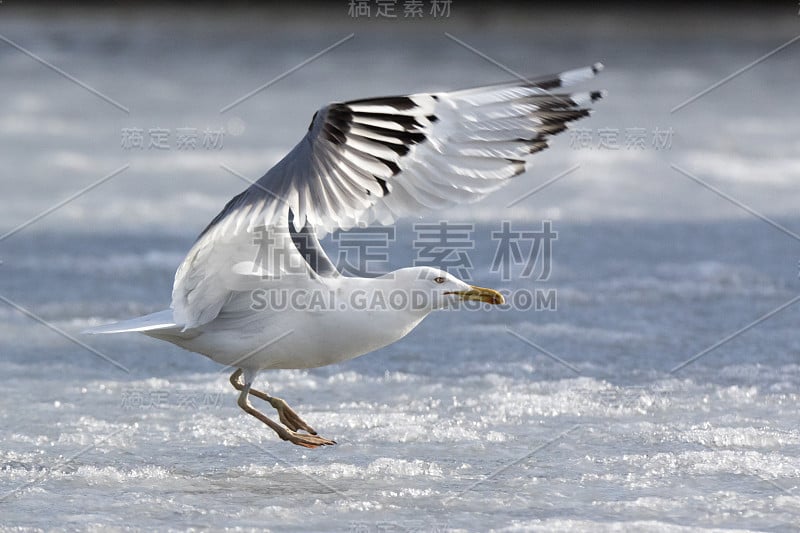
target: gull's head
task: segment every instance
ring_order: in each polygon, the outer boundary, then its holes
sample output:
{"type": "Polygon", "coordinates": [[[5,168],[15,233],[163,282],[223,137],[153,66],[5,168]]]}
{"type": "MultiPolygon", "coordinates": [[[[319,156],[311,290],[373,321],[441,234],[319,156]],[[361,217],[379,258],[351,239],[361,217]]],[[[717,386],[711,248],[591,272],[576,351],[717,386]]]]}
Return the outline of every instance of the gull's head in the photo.
{"type": "Polygon", "coordinates": [[[454,306],[461,301],[477,301],[494,305],[504,304],[504,297],[496,290],[471,285],[442,270],[430,267],[413,267],[394,271],[393,276],[397,283],[401,284],[412,292],[423,297],[420,301],[426,301],[431,310],[454,306]]]}

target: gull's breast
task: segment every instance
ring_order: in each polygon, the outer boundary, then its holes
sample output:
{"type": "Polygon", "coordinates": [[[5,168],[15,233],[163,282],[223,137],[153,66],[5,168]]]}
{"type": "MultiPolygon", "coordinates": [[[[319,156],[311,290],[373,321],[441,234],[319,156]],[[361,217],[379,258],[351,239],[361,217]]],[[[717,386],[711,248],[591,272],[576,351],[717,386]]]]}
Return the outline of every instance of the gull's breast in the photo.
{"type": "Polygon", "coordinates": [[[217,319],[203,327],[201,335],[175,343],[185,348],[205,355],[221,364],[257,370],[273,368],[278,369],[303,369],[323,366],[351,359],[388,345],[400,339],[410,332],[427,315],[395,310],[350,310],[343,311],[336,310],[314,311],[289,310],[253,313],[245,316],[217,319]]]}

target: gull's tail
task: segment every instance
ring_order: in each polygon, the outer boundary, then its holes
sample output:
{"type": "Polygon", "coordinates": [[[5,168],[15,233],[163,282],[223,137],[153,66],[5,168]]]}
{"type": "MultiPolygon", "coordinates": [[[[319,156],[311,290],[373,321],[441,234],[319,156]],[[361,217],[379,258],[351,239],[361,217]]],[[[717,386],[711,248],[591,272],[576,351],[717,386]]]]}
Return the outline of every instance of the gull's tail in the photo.
{"type": "Polygon", "coordinates": [[[173,319],[173,313],[171,309],[167,309],[136,318],[104,325],[94,327],[83,331],[84,334],[108,334],[132,332],[146,332],[178,328],[173,319]]]}

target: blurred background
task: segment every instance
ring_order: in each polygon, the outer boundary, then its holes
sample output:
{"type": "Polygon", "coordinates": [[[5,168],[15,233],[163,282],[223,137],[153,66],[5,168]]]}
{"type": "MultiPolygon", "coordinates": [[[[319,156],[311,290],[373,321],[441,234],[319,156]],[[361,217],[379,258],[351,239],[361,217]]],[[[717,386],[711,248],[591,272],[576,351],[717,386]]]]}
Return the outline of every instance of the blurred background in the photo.
{"type": "MultiPolygon", "coordinates": [[[[0,372],[5,378],[0,418],[0,527],[245,528],[352,530],[565,530],[713,528],[789,529],[800,520],[800,432],[797,428],[800,342],[797,337],[800,254],[800,104],[798,100],[800,21],[797,2],[712,4],[664,3],[650,9],[623,3],[499,3],[344,1],[323,3],[229,4],[88,3],[77,6],[3,1],[0,12],[0,372]],[[431,317],[403,342],[329,369],[263,374],[263,386],[283,397],[337,447],[311,452],[292,448],[239,412],[224,369],[204,358],[144,337],[86,338],[81,329],[168,307],[174,272],[198,233],[231,197],[275,163],[303,136],[315,110],[331,101],[467,87],[572,69],[599,61],[607,68],[582,89],[607,89],[593,116],[558,136],[512,184],[479,203],[422,218],[475,224],[471,275],[484,287],[555,290],[557,308],[443,313],[431,317]],[[489,237],[506,220],[523,229],[537,229],[545,219],[558,231],[550,279],[504,278],[490,268],[497,244],[489,237]]],[[[386,268],[405,267],[415,261],[411,221],[401,223],[386,268]]]]}

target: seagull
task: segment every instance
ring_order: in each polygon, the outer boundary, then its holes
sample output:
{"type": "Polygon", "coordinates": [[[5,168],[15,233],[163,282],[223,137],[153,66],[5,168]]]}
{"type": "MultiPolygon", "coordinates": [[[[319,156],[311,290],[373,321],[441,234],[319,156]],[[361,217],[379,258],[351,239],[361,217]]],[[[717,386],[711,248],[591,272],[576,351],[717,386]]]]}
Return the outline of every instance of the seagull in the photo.
{"type": "Polygon", "coordinates": [[[399,217],[479,200],[525,171],[528,157],[547,148],[550,137],[566,129],[569,123],[590,115],[589,106],[604,95],[604,91],[564,92],[560,88],[588,80],[603,68],[598,64],[553,75],[461,90],[363,99],[328,104],[316,112],[303,139],[259,180],[230,200],[198,237],[175,274],[170,308],[141,317],[91,328],[85,333],[104,334],[136,332],[171,343],[236,369],[230,377],[240,408],[274,430],[280,439],[311,449],[336,443],[315,432],[284,400],[252,387],[258,372],[271,369],[307,369],[342,362],[384,347],[405,337],[433,310],[457,307],[464,300],[494,305],[505,303],[500,292],[468,284],[443,270],[427,267],[404,268],[378,277],[346,276],[339,272],[318,241],[330,232],[392,222],[399,217]],[[278,412],[278,423],[253,406],[250,396],[267,402],[278,412]]]}

